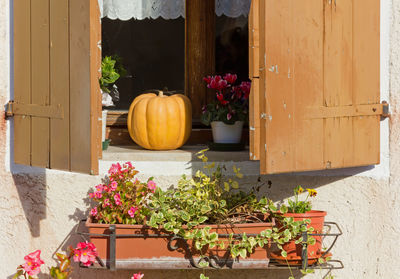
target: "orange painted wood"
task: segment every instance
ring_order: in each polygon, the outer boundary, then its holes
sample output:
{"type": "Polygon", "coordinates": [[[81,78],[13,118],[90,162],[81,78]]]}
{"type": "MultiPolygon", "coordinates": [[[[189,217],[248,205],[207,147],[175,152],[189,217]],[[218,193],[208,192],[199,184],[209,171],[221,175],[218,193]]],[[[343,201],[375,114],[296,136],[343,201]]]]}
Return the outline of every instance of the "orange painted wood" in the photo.
{"type": "Polygon", "coordinates": [[[250,160],[259,160],[260,156],[260,112],[258,104],[259,102],[259,44],[260,29],[259,31],[260,21],[259,17],[260,11],[259,5],[261,0],[252,0],[251,7],[249,15],[249,77],[252,82],[251,93],[249,99],[249,109],[250,153],[250,160]]]}
{"type": "MultiPolygon", "coordinates": [[[[380,102],[380,25],[380,1],[374,0],[353,0],[353,103],[358,104],[371,104],[380,102]]],[[[353,123],[354,128],[353,132],[354,136],[354,160],[356,164],[363,165],[378,164],[380,160],[380,116],[369,116],[367,117],[360,117],[354,118],[353,123]]]]}
{"type": "Polygon", "coordinates": [[[52,106],[62,105],[64,116],[62,119],[50,119],[50,167],[55,169],[70,170],[70,137],[69,120],[70,116],[69,113],[70,109],[69,104],[69,86],[70,82],[69,75],[69,0],[59,0],[57,1],[50,1],[50,69],[51,77],[50,81],[51,101],[52,106]]]}
{"type": "Polygon", "coordinates": [[[261,113],[265,116],[261,123],[261,141],[260,148],[264,147],[265,152],[261,151],[261,172],[266,174],[361,166],[379,163],[379,121],[382,108],[379,91],[379,1],[374,0],[328,1],[312,0],[305,2],[289,0],[276,1],[266,0],[260,2],[261,12],[261,30],[265,29],[264,34],[260,34],[260,56],[265,55],[266,66],[264,71],[260,71],[260,90],[261,113]]]}
{"type": "MultiPolygon", "coordinates": [[[[16,103],[29,104],[31,103],[31,52],[30,44],[31,40],[30,25],[31,18],[30,7],[30,0],[22,0],[18,1],[14,1],[14,82],[14,100],[16,103]]],[[[18,164],[29,165],[31,164],[31,117],[27,116],[17,115],[14,118],[14,162],[18,164]]]]}
{"type": "Polygon", "coordinates": [[[192,103],[193,111],[193,118],[197,120],[200,119],[202,106],[206,104],[208,100],[213,100],[213,96],[207,88],[203,80],[205,76],[215,74],[215,0],[186,0],[185,37],[185,95],[189,97],[192,103]]]}
{"type": "MultiPolygon", "coordinates": [[[[266,118],[261,118],[261,113],[264,113],[266,110],[266,53],[267,29],[266,31],[267,23],[267,5],[266,0],[260,0],[259,5],[259,48],[260,52],[259,59],[259,90],[258,94],[259,100],[258,105],[260,121],[260,132],[259,139],[260,145],[259,150],[260,170],[261,174],[266,168],[267,157],[266,148],[266,137],[267,133],[266,118]]],[[[257,102],[255,100],[254,105],[257,106],[257,102]]]]}
{"type": "Polygon", "coordinates": [[[101,92],[99,82],[98,82],[101,77],[101,25],[99,3],[95,0],[90,2],[90,63],[91,105],[91,123],[90,127],[91,131],[91,174],[98,174],[98,168],[99,160],[102,156],[102,117],[101,113],[102,107],[101,92]]]}
{"type": "Polygon", "coordinates": [[[249,115],[249,125],[250,151],[249,156],[250,154],[250,160],[259,160],[260,156],[260,110],[258,105],[260,85],[259,78],[253,78],[252,83],[251,92],[249,98],[249,108],[250,106],[249,115]]]}
{"type": "Polygon", "coordinates": [[[259,31],[260,20],[259,16],[260,12],[260,0],[252,0],[251,4],[251,8],[249,14],[249,75],[250,79],[255,77],[259,77],[259,51],[260,29],[259,31]]]}

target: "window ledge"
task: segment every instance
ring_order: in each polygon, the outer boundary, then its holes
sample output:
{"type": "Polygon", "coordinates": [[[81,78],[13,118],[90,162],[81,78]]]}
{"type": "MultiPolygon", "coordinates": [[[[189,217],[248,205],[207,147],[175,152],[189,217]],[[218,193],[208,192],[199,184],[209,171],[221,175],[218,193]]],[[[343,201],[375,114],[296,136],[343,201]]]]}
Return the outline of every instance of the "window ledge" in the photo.
{"type": "MultiPolygon", "coordinates": [[[[135,145],[131,145],[127,146],[111,146],[105,151],[103,151],[103,161],[133,161],[163,162],[167,161],[176,162],[200,162],[196,154],[196,153],[208,147],[205,145],[188,145],[176,150],[164,151],[157,151],[147,150],[135,145]]],[[[245,151],[226,152],[208,151],[207,156],[210,162],[239,162],[250,161],[248,147],[245,151]]]]}

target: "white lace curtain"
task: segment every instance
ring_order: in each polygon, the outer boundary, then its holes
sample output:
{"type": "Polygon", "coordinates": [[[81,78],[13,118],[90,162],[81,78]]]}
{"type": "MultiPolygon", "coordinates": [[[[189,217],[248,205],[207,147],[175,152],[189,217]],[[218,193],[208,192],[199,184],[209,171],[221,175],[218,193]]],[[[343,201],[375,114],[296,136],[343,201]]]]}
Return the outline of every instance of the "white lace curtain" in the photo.
{"type": "MultiPolygon", "coordinates": [[[[98,0],[100,7],[102,17],[106,17],[113,19],[128,20],[132,18],[140,20],[147,18],[155,19],[159,17],[166,19],[174,19],[185,16],[185,0],[98,0]]],[[[248,16],[250,8],[251,0],[216,0],[216,14],[219,16],[224,15],[231,17],[248,16]]]]}

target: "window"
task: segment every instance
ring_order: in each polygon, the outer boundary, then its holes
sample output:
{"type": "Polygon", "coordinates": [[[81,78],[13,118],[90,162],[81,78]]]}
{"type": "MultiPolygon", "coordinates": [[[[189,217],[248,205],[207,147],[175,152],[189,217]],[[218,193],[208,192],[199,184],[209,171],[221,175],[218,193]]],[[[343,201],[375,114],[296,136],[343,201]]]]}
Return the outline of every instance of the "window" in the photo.
{"type": "MultiPolygon", "coordinates": [[[[268,174],[379,164],[379,140],[380,120],[384,107],[380,102],[379,81],[379,12],[380,2],[375,0],[323,1],[317,0],[301,1],[252,0],[253,6],[249,22],[249,75],[253,82],[250,125],[252,157],[261,161],[261,173],[268,174]]],[[[31,0],[14,2],[14,57],[15,101],[13,105],[14,121],[14,151],[16,163],[90,173],[96,173],[100,151],[99,116],[101,111],[98,85],[100,56],[98,45],[100,34],[98,8],[95,1],[63,0],[53,2],[43,1],[42,5],[31,5],[31,0]]],[[[203,0],[191,0],[188,10],[195,13],[186,13],[186,27],[203,29],[205,24],[213,24],[215,16],[209,17],[214,6],[203,0]],[[200,9],[205,13],[197,14],[200,9]]],[[[215,66],[213,59],[199,59],[207,56],[197,56],[198,61],[204,61],[197,70],[192,70],[193,61],[185,60],[186,81],[193,82],[185,85],[194,100],[203,100],[205,95],[194,95],[193,88],[202,82],[200,77],[215,66]],[[196,74],[193,79],[187,79],[188,74],[196,74]]],[[[190,38],[186,37],[187,55],[199,48],[206,55],[214,43],[215,34],[199,37],[194,32],[190,38]],[[211,47],[201,48],[204,44],[211,47]]]]}

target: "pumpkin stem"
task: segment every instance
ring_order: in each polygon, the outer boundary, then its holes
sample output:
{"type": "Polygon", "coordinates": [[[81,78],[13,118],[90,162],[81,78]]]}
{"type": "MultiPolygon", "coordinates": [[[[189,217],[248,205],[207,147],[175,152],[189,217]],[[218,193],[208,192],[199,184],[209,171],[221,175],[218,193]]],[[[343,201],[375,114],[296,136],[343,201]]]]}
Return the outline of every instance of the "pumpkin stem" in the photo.
{"type": "Polygon", "coordinates": [[[161,90],[159,90],[158,96],[161,97],[163,97],[164,96],[164,92],[161,90]]]}

